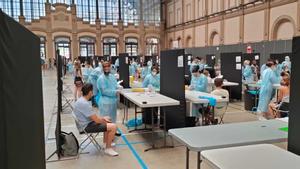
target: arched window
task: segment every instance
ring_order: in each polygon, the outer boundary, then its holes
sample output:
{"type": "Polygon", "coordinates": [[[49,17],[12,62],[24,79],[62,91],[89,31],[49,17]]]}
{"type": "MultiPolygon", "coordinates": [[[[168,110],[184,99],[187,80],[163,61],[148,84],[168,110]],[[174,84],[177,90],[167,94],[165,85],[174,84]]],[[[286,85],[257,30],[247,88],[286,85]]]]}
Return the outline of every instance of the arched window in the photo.
{"type": "Polygon", "coordinates": [[[80,56],[85,57],[91,57],[95,55],[95,39],[91,37],[81,37],[80,40],[80,56]]]}
{"type": "Polygon", "coordinates": [[[126,38],[125,44],[126,52],[127,54],[128,52],[129,56],[137,56],[138,54],[138,40],[139,39],[135,38],[129,37],[131,38],[126,38]]]}
{"type": "Polygon", "coordinates": [[[103,55],[106,56],[117,56],[117,39],[113,37],[106,37],[104,38],[103,39],[103,55]]]}
{"type": "Polygon", "coordinates": [[[46,38],[42,36],[40,38],[40,57],[42,58],[46,58],[46,38]]]}
{"type": "Polygon", "coordinates": [[[158,38],[148,38],[146,41],[146,55],[148,56],[157,55],[158,53],[158,42],[159,42],[158,38]]]}
{"type": "Polygon", "coordinates": [[[56,37],[55,40],[55,49],[58,50],[59,50],[61,56],[63,56],[67,58],[71,58],[70,42],[70,38],[68,37],[56,37]]]}

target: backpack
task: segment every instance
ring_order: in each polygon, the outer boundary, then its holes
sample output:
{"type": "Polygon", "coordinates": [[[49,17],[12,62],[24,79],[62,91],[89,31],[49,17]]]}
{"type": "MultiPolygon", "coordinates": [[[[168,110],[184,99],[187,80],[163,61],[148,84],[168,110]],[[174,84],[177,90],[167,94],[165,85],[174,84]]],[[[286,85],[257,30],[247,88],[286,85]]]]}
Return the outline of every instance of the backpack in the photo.
{"type": "Polygon", "coordinates": [[[78,155],[79,149],[79,144],[77,139],[73,133],[72,132],[68,133],[64,132],[61,132],[60,136],[62,141],[62,144],[61,148],[62,152],[62,156],[74,156],[78,155]]]}

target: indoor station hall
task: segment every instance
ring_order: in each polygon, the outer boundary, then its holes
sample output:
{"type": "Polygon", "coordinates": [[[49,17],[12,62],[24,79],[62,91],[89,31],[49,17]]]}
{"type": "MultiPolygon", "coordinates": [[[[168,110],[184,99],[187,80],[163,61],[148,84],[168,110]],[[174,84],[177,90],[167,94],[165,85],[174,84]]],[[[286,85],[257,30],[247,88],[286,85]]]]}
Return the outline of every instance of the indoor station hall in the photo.
{"type": "Polygon", "coordinates": [[[300,112],[300,77],[296,75],[300,70],[296,65],[300,64],[300,0],[0,0],[0,169],[191,169],[300,169],[300,112]]]}

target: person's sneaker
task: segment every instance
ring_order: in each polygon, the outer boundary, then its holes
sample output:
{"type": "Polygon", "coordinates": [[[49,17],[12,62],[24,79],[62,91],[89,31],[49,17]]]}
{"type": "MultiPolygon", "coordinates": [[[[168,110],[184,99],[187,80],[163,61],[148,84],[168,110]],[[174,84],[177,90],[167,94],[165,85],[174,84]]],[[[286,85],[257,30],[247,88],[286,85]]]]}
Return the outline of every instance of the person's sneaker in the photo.
{"type": "Polygon", "coordinates": [[[111,148],[107,148],[106,150],[105,148],[105,154],[109,155],[110,156],[118,156],[119,154],[111,148]]]}

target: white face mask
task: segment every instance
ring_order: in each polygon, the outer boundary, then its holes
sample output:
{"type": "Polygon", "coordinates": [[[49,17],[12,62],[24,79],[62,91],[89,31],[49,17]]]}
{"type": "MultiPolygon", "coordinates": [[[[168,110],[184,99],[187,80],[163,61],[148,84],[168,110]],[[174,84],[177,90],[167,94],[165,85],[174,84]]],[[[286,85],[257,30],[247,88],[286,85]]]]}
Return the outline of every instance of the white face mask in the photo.
{"type": "Polygon", "coordinates": [[[155,76],[157,75],[157,72],[152,72],[152,75],[155,76]]]}

